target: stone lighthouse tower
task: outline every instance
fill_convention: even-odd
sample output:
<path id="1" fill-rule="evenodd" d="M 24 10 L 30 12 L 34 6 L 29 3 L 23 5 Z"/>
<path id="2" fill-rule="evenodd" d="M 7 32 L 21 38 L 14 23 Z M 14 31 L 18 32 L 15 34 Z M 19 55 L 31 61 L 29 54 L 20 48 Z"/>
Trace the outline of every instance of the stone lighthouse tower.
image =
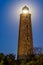
<path id="1" fill-rule="evenodd" d="M 24 57 L 33 53 L 33 43 L 32 36 L 32 32 L 31 19 L 31 14 L 29 12 L 29 8 L 26 6 L 25 5 L 22 9 L 22 13 L 20 15 L 20 20 L 19 29 L 19 33 L 18 46 L 18 54 L 17 55 L 19 56 L 16 56 L 20 59 L 24 58 Z"/>

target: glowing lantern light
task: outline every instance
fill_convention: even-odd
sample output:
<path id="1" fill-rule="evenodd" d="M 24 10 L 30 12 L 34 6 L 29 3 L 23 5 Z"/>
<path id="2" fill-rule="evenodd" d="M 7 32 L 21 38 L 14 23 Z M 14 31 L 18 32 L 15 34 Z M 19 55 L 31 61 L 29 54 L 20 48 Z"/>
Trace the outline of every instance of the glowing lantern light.
<path id="1" fill-rule="evenodd" d="M 27 14 L 29 13 L 29 8 L 26 6 L 22 8 L 22 13 Z"/>

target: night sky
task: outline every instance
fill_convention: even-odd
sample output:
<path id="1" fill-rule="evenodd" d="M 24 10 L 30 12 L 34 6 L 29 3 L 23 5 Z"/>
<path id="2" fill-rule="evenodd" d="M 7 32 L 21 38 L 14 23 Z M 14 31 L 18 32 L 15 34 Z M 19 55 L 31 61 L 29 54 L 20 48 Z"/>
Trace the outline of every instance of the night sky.
<path id="1" fill-rule="evenodd" d="M 24 7 L 26 5 L 29 7 L 31 15 L 32 26 L 33 40 L 34 47 L 39 47 L 43 48 L 43 0 L 0 0 L 0 53 L 3 52 L 1 53 L 7 54 L 12 53 L 16 54 L 17 52 L 17 47 L 18 49 L 17 45 L 18 47 L 18 41 L 19 27 L 20 18 L 20 14 L 22 11 L 22 7 Z"/>

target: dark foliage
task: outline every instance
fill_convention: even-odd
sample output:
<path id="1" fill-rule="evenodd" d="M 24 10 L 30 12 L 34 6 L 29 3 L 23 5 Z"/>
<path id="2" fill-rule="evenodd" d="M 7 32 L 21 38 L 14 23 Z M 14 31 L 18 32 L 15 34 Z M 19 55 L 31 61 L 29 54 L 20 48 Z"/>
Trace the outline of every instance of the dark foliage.
<path id="1" fill-rule="evenodd" d="M 22 59 L 18 60 L 15 60 L 15 55 L 13 54 L 5 55 L 2 53 L 0 53 L 0 65 L 43 65 L 43 54 L 38 55 L 32 54 L 34 55 L 30 55 L 24 59 L 20 60 Z"/>

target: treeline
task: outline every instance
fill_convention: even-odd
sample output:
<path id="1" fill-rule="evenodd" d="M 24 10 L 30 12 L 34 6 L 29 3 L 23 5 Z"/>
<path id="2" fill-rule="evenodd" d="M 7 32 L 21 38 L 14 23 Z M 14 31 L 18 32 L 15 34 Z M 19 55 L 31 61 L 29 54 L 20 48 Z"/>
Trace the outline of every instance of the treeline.
<path id="1" fill-rule="evenodd" d="M 43 65 L 43 54 L 34 55 L 30 55 L 24 59 L 19 60 L 15 60 L 15 55 L 13 54 L 6 55 L 2 53 L 0 53 L 0 65 Z"/>
<path id="2" fill-rule="evenodd" d="M 15 55 L 13 54 L 5 55 L 2 53 L 0 53 L 0 65 L 17 65 L 17 61 L 15 59 Z"/>
<path id="3" fill-rule="evenodd" d="M 21 60 L 20 65 L 43 65 L 43 54 L 37 54 L 39 55 L 36 54 L 32 54 L 34 55 L 30 55 L 23 60 Z"/>

